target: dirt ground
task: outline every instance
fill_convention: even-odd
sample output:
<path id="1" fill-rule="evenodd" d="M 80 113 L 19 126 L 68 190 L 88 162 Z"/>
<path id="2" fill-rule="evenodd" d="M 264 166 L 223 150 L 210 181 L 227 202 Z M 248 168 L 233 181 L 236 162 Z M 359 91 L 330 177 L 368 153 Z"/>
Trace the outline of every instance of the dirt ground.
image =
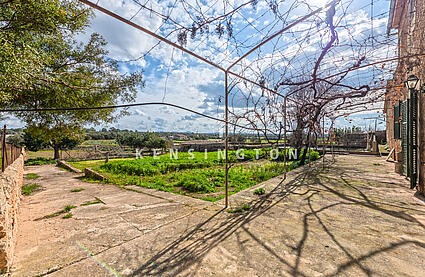
<path id="1" fill-rule="evenodd" d="M 135 187 L 139 192 L 121 189 L 111 185 L 82 182 L 78 175 L 64 171 L 50 165 L 25 168 L 27 173 L 36 173 L 42 177 L 25 182 L 41 184 L 42 189 L 22 199 L 18 242 L 12 276 L 195 276 L 424 276 L 425 268 L 425 202 L 414 195 L 414 191 L 408 189 L 408 181 L 393 172 L 394 164 L 385 162 L 384 158 L 365 156 L 337 156 L 335 163 L 328 161 L 324 170 L 321 162 L 291 171 L 285 179 L 278 177 L 234 195 L 230 198 L 232 209 L 248 203 L 250 209 L 240 213 L 230 213 L 222 209 L 223 201 L 212 203 L 177 195 Z M 64 219 L 63 214 L 51 218 L 39 219 L 61 210 L 67 205 L 74 205 L 72 218 Z M 265 187 L 266 195 L 256 197 L 252 192 L 259 187 Z M 100 203 L 83 206 L 79 205 L 91 201 Z M 70 192 L 78 188 L 85 188 L 79 192 Z"/>

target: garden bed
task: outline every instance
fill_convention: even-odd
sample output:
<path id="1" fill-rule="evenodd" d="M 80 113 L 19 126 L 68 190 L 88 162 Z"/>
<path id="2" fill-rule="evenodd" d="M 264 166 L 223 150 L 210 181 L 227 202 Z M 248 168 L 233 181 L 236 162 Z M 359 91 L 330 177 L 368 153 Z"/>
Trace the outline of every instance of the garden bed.
<path id="1" fill-rule="evenodd" d="M 209 201 L 216 201 L 224 197 L 225 172 L 224 167 L 225 160 L 220 152 L 210 152 L 206 154 L 202 152 L 194 152 L 192 153 L 179 153 L 177 158 L 168 154 L 155 157 L 145 157 L 141 159 L 116 159 L 106 163 L 102 161 L 92 161 L 70 162 L 73 166 L 82 170 L 88 167 L 102 174 L 109 182 L 123 187 L 130 186 L 138 186 L 185 195 Z M 235 151 L 229 152 L 229 159 L 232 165 L 229 171 L 229 194 L 233 194 L 280 175 L 284 173 L 283 154 L 277 159 L 270 158 L 268 149 L 259 151 L 251 150 L 244 150 L 243 155 L 237 155 Z M 299 166 L 299 160 L 292 159 L 287 162 L 286 169 L 289 171 Z M 311 161 L 316 160 L 319 156 L 318 152 L 311 151 Z"/>

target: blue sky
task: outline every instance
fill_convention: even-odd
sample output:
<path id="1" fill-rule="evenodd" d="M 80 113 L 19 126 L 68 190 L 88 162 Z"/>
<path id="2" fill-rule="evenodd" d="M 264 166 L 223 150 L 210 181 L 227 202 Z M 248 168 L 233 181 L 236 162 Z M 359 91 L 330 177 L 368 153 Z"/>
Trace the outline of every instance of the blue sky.
<path id="1" fill-rule="evenodd" d="M 95 17 L 86 33 L 80 36 L 78 40 L 85 41 L 91 32 L 97 32 L 107 40 L 110 57 L 119 61 L 121 73 L 143 71 L 146 84 L 138 93 L 136 102 L 144 102 L 163 101 L 187 107 L 217 117 L 223 117 L 224 74 L 215 68 L 197 60 L 182 52 L 163 43 L 156 45 L 158 40 L 115 19 L 99 12 L 95 12 Z M 288 14 L 284 13 L 294 1 L 263 1 L 259 0 L 257 6 L 247 5 L 232 20 L 233 30 L 241 46 L 237 48 L 227 39 L 225 34 L 221 37 L 215 33 L 213 23 L 209 36 L 198 35 L 193 41 L 189 36 L 186 47 L 222 66 L 228 65 L 262 39 L 306 14 L 306 6 L 300 5 Z M 305 28 L 316 21 L 313 19 L 294 28 L 292 33 L 280 37 L 278 43 L 273 41 L 251 55 L 234 70 L 258 81 L 258 72 L 252 68 L 258 69 L 264 73 L 273 59 L 273 74 L 269 75 L 268 85 L 272 85 L 278 76 L 274 76 L 283 70 L 293 79 L 300 78 L 301 74 L 298 69 L 318 55 L 321 43 L 318 34 L 309 34 L 310 38 L 300 53 L 298 40 L 306 36 Z M 162 131 L 222 132 L 222 124 L 173 108 L 156 106 L 131 108 L 130 115 L 122 118 L 113 124 L 95 127 L 115 127 L 124 129 Z M 347 13 L 342 20 L 346 21 L 348 31 L 341 31 L 338 51 L 329 56 L 323 70 L 331 73 L 345 66 L 358 54 L 343 46 L 346 41 L 361 40 L 370 34 L 371 0 L 356 0 L 354 1 L 343 1 L 340 10 L 347 9 Z M 177 33 L 172 32 L 175 25 L 167 23 L 147 10 L 142 9 L 133 1 L 99 0 L 98 4 L 148 29 L 168 38 L 173 42 L 177 42 Z M 164 14 L 169 14 L 171 19 L 185 26 L 190 26 L 192 20 L 186 11 L 197 5 L 208 7 L 210 1 L 194 1 L 188 1 L 192 6 L 175 5 L 178 1 L 145 1 L 148 6 Z M 385 34 L 390 0 L 373 0 L 374 34 Z M 363 127 L 374 126 L 374 120 L 364 120 L 364 118 L 375 117 L 379 114 L 374 112 L 361 112 L 346 119 L 342 118 L 337 119 L 337 127 L 345 127 L 354 125 Z M 372 82 L 375 72 L 370 69 L 349 77 L 348 82 L 354 85 Z M 368 61 L 395 55 L 394 49 L 376 47 L 376 52 L 368 48 Z M 227 7 L 223 7 L 221 1 L 217 1 L 217 6 L 204 10 L 210 17 L 222 13 Z M 282 22 L 269 9 L 270 3 L 277 3 L 281 13 L 286 15 L 287 22 Z M 327 0 L 317 0 L 311 5 L 311 10 L 325 5 Z M 23 124 L 13 118 L 5 122 L 12 127 L 19 127 Z M 279 47 L 282 63 L 273 54 L 272 47 Z M 227 1 L 235 7 L 244 1 Z M 236 99 L 233 106 L 237 109 L 240 104 Z M 317 16 L 321 18 L 327 16 L 324 11 Z M 379 128 L 384 128 L 386 124 L 379 124 Z M 373 103 L 377 107 L 383 104 Z"/>

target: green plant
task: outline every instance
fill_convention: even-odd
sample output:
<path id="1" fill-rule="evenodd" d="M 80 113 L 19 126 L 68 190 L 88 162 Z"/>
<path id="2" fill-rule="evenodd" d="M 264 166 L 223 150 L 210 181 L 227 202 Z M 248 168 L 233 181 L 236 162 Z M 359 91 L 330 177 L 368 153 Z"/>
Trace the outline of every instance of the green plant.
<path id="1" fill-rule="evenodd" d="M 22 186 L 22 193 L 23 195 L 27 195 L 27 196 L 31 194 L 35 191 L 39 190 L 40 186 L 37 184 L 27 184 Z"/>
<path id="2" fill-rule="evenodd" d="M 95 198 L 97 199 L 93 201 L 88 201 L 84 203 L 80 204 L 80 206 L 85 206 L 92 205 L 100 203 L 102 203 L 102 202 L 99 198 Z"/>
<path id="3" fill-rule="evenodd" d="M 28 179 L 36 179 L 40 177 L 38 174 L 33 173 L 30 173 L 26 174 L 25 178 Z"/>
<path id="4" fill-rule="evenodd" d="M 253 194 L 256 195 L 261 195 L 265 194 L 265 189 L 263 188 L 259 188 L 255 190 L 254 190 Z"/>
<path id="5" fill-rule="evenodd" d="M 70 191 L 72 192 L 80 192 L 84 190 L 83 188 L 77 188 L 79 189 L 74 189 Z"/>
<path id="6" fill-rule="evenodd" d="M 72 213 L 68 213 L 62 217 L 65 219 L 70 218 L 74 215 Z"/>
<path id="7" fill-rule="evenodd" d="M 191 192 L 197 192 L 201 193 L 212 192 L 214 191 L 214 186 L 208 181 L 206 177 L 199 174 L 200 175 L 192 176 L 186 176 L 179 180 L 176 185 L 181 187 Z"/>
<path id="8" fill-rule="evenodd" d="M 65 208 L 63 210 L 65 213 L 68 212 L 73 209 L 77 207 L 72 205 L 69 205 L 65 206 Z"/>
<path id="9" fill-rule="evenodd" d="M 71 214 L 72 215 L 68 217 L 70 217 L 73 215 L 70 213 L 69 212 L 73 209 L 77 207 L 72 205 L 68 205 L 66 206 L 60 211 L 47 215 L 42 217 L 41 219 L 46 219 L 56 217 L 62 214 L 67 213 Z M 65 216 L 64 217 L 65 219 Z"/>
<path id="10" fill-rule="evenodd" d="M 61 214 L 61 212 L 56 212 L 58 213 L 53 213 L 45 216 L 43 217 L 42 218 L 42 219 L 46 219 L 55 217 Z"/>
<path id="11" fill-rule="evenodd" d="M 243 204 L 242 206 L 235 209 L 234 210 L 230 209 L 227 211 L 230 213 L 239 213 L 250 210 L 250 205 L 248 204 Z"/>

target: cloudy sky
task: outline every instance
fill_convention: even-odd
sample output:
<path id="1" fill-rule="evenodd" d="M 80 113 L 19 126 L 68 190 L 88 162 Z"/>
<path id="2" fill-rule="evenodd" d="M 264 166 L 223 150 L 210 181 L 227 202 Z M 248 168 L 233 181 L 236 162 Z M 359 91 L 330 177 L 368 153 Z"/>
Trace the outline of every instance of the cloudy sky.
<path id="1" fill-rule="evenodd" d="M 136 102 L 167 102 L 193 109 L 215 117 L 223 117 L 224 74 L 219 70 L 182 52 L 144 33 L 100 12 L 96 11 L 89 29 L 78 38 L 84 42 L 92 32 L 100 33 L 108 43 L 109 56 L 119 62 L 121 73 L 144 71 L 145 86 L 138 93 Z M 187 33 L 186 48 L 225 68 L 254 46 L 272 34 L 313 10 L 326 5 L 326 0 L 305 1 L 315 3 L 308 6 L 301 4 L 294 0 L 289 1 L 259 0 L 241 7 L 233 16 L 230 25 L 235 39 L 228 39 L 229 30 L 225 24 L 219 25 L 220 21 L 212 22 L 202 35 L 199 30 L 193 38 Z M 342 0 L 337 7 L 338 24 L 342 26 L 338 31 L 338 50 L 324 60 L 323 71 L 329 74 L 337 72 L 350 64 L 353 57 L 357 57 L 362 50 L 367 54 L 367 63 L 382 58 L 395 55 L 394 50 L 387 47 L 379 47 L 379 40 L 384 41 L 390 0 L 373 0 L 373 7 L 370 0 Z M 258 82 L 259 78 L 258 72 L 270 72 L 271 66 L 274 72 L 269 75 L 266 85 L 272 85 L 279 77 L 275 75 L 283 72 L 292 79 L 301 78 L 303 73 L 299 69 L 316 58 L 326 41 L 326 26 L 319 26 L 320 21 L 326 19 L 326 10 L 314 17 L 296 26 L 286 33 L 250 55 L 233 70 Z M 181 32 L 175 30 L 180 26 L 190 27 L 202 11 L 202 21 L 223 14 L 248 1 L 229 0 L 223 1 L 189 0 L 191 1 L 161 0 L 150 1 L 144 0 L 98 0 L 98 4 L 131 21 L 176 43 Z M 178 109 L 165 106 L 145 106 L 130 109 L 130 115 L 120 119 L 114 124 L 94 127 L 115 127 L 123 129 L 165 131 L 222 132 L 222 124 Z M 374 111 L 361 113 L 345 118 L 336 119 L 337 127 L 345 127 L 354 125 L 363 127 L 374 126 L 376 120 L 367 118 L 377 117 L 378 113 Z M 372 82 L 375 74 L 374 70 L 363 70 L 347 80 L 352 85 L 359 85 Z M 361 42 L 368 41 L 370 48 L 353 46 L 357 40 Z M 7 123 L 13 127 L 18 127 L 22 125 L 18 120 L 10 119 Z M 221 35 L 217 31 L 220 26 L 225 33 Z M 378 37 L 374 41 L 366 38 L 374 36 Z M 380 72 L 379 78 L 389 78 Z M 380 123 L 377 128 L 384 128 L 385 124 Z M 238 100 L 232 104 L 237 108 Z M 261 93 L 257 90 L 253 89 L 254 93 Z M 312 28 L 317 23 L 317 30 Z"/>

